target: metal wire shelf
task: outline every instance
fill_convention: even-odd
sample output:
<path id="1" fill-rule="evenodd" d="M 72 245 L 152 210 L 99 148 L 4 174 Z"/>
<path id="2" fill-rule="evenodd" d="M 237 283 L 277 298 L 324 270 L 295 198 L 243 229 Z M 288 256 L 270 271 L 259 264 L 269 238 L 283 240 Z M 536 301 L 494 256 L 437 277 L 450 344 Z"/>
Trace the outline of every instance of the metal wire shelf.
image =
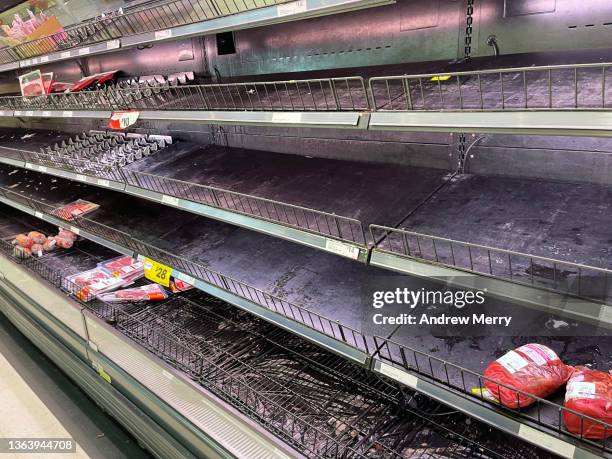
<path id="1" fill-rule="evenodd" d="M 222 209 L 309 232 L 365 246 L 367 242 L 365 232 L 361 221 L 339 215 L 282 202 L 205 185 L 175 179 L 105 164 L 100 162 L 73 158 L 64 158 L 43 153 L 0 146 L 0 156 L 10 159 L 44 166 L 121 183 Z"/>
<path id="2" fill-rule="evenodd" d="M 369 354 L 371 347 L 371 339 L 360 332 L 339 322 L 325 317 L 315 312 L 275 296 L 206 267 L 198 263 L 173 254 L 145 242 L 139 240 L 124 232 L 84 217 L 77 217 L 61 210 L 59 205 L 42 202 L 4 188 L 0 186 L 0 196 L 46 215 L 68 221 L 70 225 L 146 257 L 154 259 L 167 265 L 178 271 L 253 302 L 316 331 L 322 333 L 350 346 Z"/>
<path id="3" fill-rule="evenodd" d="M 611 63 L 596 63 L 590 64 L 556 65 L 459 72 L 422 74 L 372 78 L 367 82 L 372 99 L 372 106 L 374 111 L 430 111 L 453 110 L 487 111 L 508 110 L 606 110 L 612 108 L 612 87 L 609 83 Z"/>
<path id="4" fill-rule="evenodd" d="M 367 241 L 361 221 L 351 218 L 290 204 L 204 185 L 179 180 L 124 168 L 121 172 L 127 184 L 137 187 L 227 210 L 311 232 L 365 246 Z"/>
<path id="5" fill-rule="evenodd" d="M 90 20 L 64 28 L 63 31 L 0 50 L 0 63 L 8 63 L 53 52 L 113 39 L 185 25 L 274 5 L 285 3 L 291 0 L 175 0 L 171 1 L 155 1 L 134 7 L 110 12 Z"/>
<path id="6" fill-rule="evenodd" d="M 130 88 L 110 87 L 95 91 L 85 91 L 70 93 L 60 93 L 34 97 L 8 96 L 0 97 L 0 108 L 22 110 L 210 110 L 255 111 L 368 111 L 370 107 L 364 80 L 360 77 L 344 77 L 338 78 L 241 83 L 195 85 L 174 85 L 166 84 L 155 87 L 144 87 Z"/>
<path id="7" fill-rule="evenodd" d="M 374 337 L 376 348 L 373 357 L 407 370 L 416 372 L 444 385 L 456 390 L 463 396 L 477 399 L 504 411 L 512 415 L 521 417 L 553 431 L 560 435 L 568 435 L 597 448 L 608 452 L 612 452 L 612 442 L 607 437 L 612 430 L 612 425 L 597 419 L 567 408 L 554 402 L 533 395 L 468 369 L 382 337 Z M 501 388 L 509 389 L 516 394 L 517 402 L 521 396 L 533 401 L 533 404 L 525 408 L 509 409 L 488 399 L 484 394 L 485 382 L 489 382 L 497 387 L 497 394 L 493 393 L 497 398 L 501 400 Z M 602 440 L 593 440 L 583 437 L 584 427 L 586 421 L 602 428 L 604 433 Z M 580 434 L 576 434 L 563 429 L 563 413 L 575 416 L 580 420 Z M 556 425 L 544 423 L 545 412 L 555 413 Z M 472 388 L 478 388 L 476 392 L 472 392 Z"/>
<path id="8" fill-rule="evenodd" d="M 563 261 L 497 248 L 485 246 L 378 225 L 370 225 L 370 233 L 378 250 L 400 256 L 424 260 L 446 266 L 532 286 L 600 302 L 612 304 L 612 270 Z"/>
<path id="9" fill-rule="evenodd" d="M 44 259 L 30 258 L 26 260 L 15 258 L 10 242 L 0 241 L 0 251 L 33 271 L 82 302 L 88 309 L 107 320 L 112 310 L 112 323 L 125 334 L 190 376 L 202 385 L 253 417 L 286 441 L 310 453 L 310 457 L 345 457 L 348 451 L 352 457 L 415 457 L 398 453 L 398 447 L 418 438 L 417 432 L 425 431 L 452 440 L 450 444 L 426 442 L 427 447 L 422 453 L 432 457 L 522 457 L 542 457 L 527 447 L 525 455 L 515 449 L 521 441 L 512 441 L 509 454 L 502 454 L 496 449 L 503 447 L 490 431 L 484 432 L 489 444 L 475 444 L 473 423 L 460 432 L 423 415 L 421 408 L 415 412 L 402 402 L 402 410 L 417 416 L 416 423 L 407 423 L 408 430 L 402 431 L 393 411 L 377 411 L 383 428 L 365 430 L 338 416 L 347 414 L 347 404 L 324 400 L 325 394 L 339 396 L 338 387 L 330 386 L 329 377 L 350 385 L 377 399 L 369 408 L 358 396 L 349 399 L 372 418 L 373 408 L 392 401 L 398 403 L 406 393 L 380 381 L 342 358 L 328 353 L 294 335 L 281 331 L 269 324 L 258 323 L 254 326 L 245 326 L 234 314 L 230 325 L 220 326 L 219 318 L 227 322 L 227 315 L 218 307 L 208 308 L 184 298 L 169 301 L 152 311 L 148 309 L 141 315 L 136 307 L 131 313 L 95 299 L 85 302 L 58 271 L 45 265 Z M 471 379 L 482 389 L 485 377 L 475 372 L 380 337 L 374 337 L 375 347 L 372 357 L 423 375 L 472 397 L 469 388 Z M 261 383 L 256 376 L 263 368 L 278 368 L 291 354 L 300 362 L 289 367 L 303 370 L 310 366 L 328 375 L 325 386 L 313 386 L 310 378 L 303 379 L 283 372 L 263 377 Z M 537 401 L 537 415 L 519 412 L 520 416 L 563 434 L 568 434 L 560 425 L 548 426 L 541 421 L 540 409 L 544 405 L 560 412 L 571 412 L 585 421 L 592 421 L 612 427 L 600 421 L 523 392 L 521 393 Z M 300 416 L 291 411 L 292 406 L 303 409 L 316 400 L 323 400 L 332 423 L 326 423 L 334 428 L 325 432 L 311 424 L 321 416 Z M 265 342 L 282 350 L 279 360 L 270 365 L 260 365 L 261 358 L 272 354 L 266 349 L 253 350 Z M 295 393 L 296 381 L 306 381 L 311 396 Z M 393 448 L 384 443 L 399 429 L 399 438 L 407 442 L 395 442 Z M 581 440 L 608 451 L 606 441 L 599 443 L 573 435 Z M 236 335 L 251 336 L 244 347 L 234 339 Z M 217 339 L 228 332 L 229 346 L 221 346 Z M 453 372 L 462 376 L 462 385 L 454 384 L 451 379 Z M 251 320 L 262 322 L 244 312 L 239 312 Z M 419 455 L 418 447 L 404 449 Z M 215 326 L 204 331 L 206 322 L 212 322 Z M 193 308 L 202 309 L 202 314 L 194 316 Z M 181 325 L 173 322 L 179 318 L 186 322 Z M 368 418 L 362 414 L 356 420 Z M 347 418 L 355 421 L 355 414 Z"/>

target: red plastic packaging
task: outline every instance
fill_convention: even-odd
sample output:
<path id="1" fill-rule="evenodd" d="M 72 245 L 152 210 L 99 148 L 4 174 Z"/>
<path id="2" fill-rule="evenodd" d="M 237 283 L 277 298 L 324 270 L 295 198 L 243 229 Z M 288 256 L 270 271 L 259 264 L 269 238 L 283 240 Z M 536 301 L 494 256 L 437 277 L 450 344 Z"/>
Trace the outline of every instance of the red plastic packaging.
<path id="1" fill-rule="evenodd" d="M 612 424 L 612 375 L 607 373 L 582 367 L 577 367 L 567 383 L 565 401 L 565 407 L 585 415 L 602 421 L 607 424 Z M 604 425 L 581 417 L 572 413 L 564 412 L 563 417 L 567 430 L 590 439 L 601 439 L 612 437 L 612 428 L 606 429 Z"/>
<path id="2" fill-rule="evenodd" d="M 538 344 L 530 343 L 511 351 L 488 365 L 483 376 L 501 382 L 497 385 L 494 381 L 485 380 L 485 385 L 492 395 L 504 405 L 513 409 L 526 407 L 533 403 L 534 399 L 515 390 L 517 390 L 543 398 L 558 390 L 569 378 L 574 368 L 564 364 L 552 350 L 545 346 Z"/>

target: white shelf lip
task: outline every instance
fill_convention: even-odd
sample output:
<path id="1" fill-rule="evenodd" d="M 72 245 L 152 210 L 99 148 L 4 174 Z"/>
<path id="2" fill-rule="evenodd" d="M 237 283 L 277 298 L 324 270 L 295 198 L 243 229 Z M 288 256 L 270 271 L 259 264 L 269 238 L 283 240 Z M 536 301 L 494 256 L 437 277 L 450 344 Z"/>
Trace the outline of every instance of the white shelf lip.
<path id="1" fill-rule="evenodd" d="M 150 120 L 199 122 L 210 124 L 235 124 L 289 126 L 334 127 L 359 128 L 360 112 L 338 112 L 272 111 L 214 111 L 196 110 L 174 111 L 156 111 L 146 110 L 140 112 L 139 119 Z"/>
<path id="2" fill-rule="evenodd" d="M 133 46 L 171 39 L 184 38 L 230 30 L 237 30 L 263 26 L 283 22 L 313 17 L 394 3 L 396 0 L 302 0 L 283 4 L 255 9 L 196 23 L 179 26 L 160 31 L 143 33 L 136 35 L 125 36 L 121 40 L 123 47 Z"/>
<path id="3" fill-rule="evenodd" d="M 595 136 L 612 136 L 612 112 L 570 110 L 514 111 L 507 110 L 479 112 L 471 111 L 435 111 L 387 112 L 381 111 L 371 113 L 369 125 L 369 129 L 376 130 L 397 130 L 420 131 L 493 133 L 540 134 Z"/>
<path id="4" fill-rule="evenodd" d="M 486 291 L 487 295 L 504 299 L 535 309 L 553 313 L 583 322 L 588 322 L 612 330 L 612 307 L 590 300 L 572 297 L 503 279 L 470 272 L 440 265 L 417 259 L 405 257 L 374 249 L 371 252 L 370 265 L 413 276 L 428 279 L 439 279 L 449 284 L 463 288 Z"/>
<path id="5" fill-rule="evenodd" d="M 100 119 L 107 119 L 111 117 L 112 112 L 108 110 L 14 110 L 11 115 L 5 114 L 4 116 L 43 118 L 77 118 Z"/>
<path id="6" fill-rule="evenodd" d="M 82 57 L 91 55 L 95 55 L 113 51 L 121 47 L 121 43 L 120 39 L 113 39 L 107 41 L 95 43 L 90 45 L 55 52 L 22 60 L 16 63 L 19 68 L 23 68 L 45 64 L 69 59 Z M 0 67 L 0 71 L 3 71 L 2 67 Z"/>
<path id="7" fill-rule="evenodd" d="M 565 441 L 562 437 L 531 427 L 527 424 L 495 410 L 476 400 L 472 400 L 452 390 L 433 383 L 417 375 L 379 360 L 375 359 L 373 363 L 373 371 L 392 379 L 406 386 L 414 389 L 465 413 L 477 419 L 567 459 L 594 459 L 602 457 L 569 441 Z"/>

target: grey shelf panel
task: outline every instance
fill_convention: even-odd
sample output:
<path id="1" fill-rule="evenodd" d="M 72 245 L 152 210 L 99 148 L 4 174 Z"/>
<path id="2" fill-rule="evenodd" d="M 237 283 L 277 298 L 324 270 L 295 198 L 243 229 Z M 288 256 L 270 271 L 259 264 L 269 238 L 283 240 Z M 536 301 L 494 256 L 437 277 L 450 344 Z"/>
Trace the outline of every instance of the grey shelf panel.
<path id="1" fill-rule="evenodd" d="M 216 444 L 207 451 L 219 454 L 219 449 L 223 450 L 220 455 L 240 458 L 255 457 L 266 459 L 289 459 L 295 453 L 278 441 L 273 441 L 270 435 L 266 435 L 224 404 L 169 366 L 161 362 L 147 351 L 116 331 L 89 312 L 84 312 L 85 321 L 91 342 L 95 348 L 92 362 L 96 362 L 95 354 L 99 353 L 107 358 L 137 381 L 149 391 L 207 435 Z M 116 377 L 116 373 L 112 368 L 104 371 L 112 378 Z M 199 453 L 207 457 L 206 450 Z"/>
<path id="2" fill-rule="evenodd" d="M 170 207 L 238 226 L 331 253 L 361 262 L 367 262 L 369 250 L 365 245 L 337 239 L 305 230 L 262 219 L 242 213 L 164 194 L 113 180 L 96 177 L 32 163 L 25 162 L 11 158 L 0 157 L 0 163 L 22 168 L 46 174 L 121 192 L 149 200 Z M 66 225 L 58 219 L 54 219 L 54 223 Z"/>
<path id="3" fill-rule="evenodd" d="M 472 112 L 468 111 L 456 112 L 447 111 L 437 112 L 419 111 L 409 112 L 373 112 L 370 117 L 369 129 L 376 130 L 385 130 L 447 132 L 501 133 L 535 135 L 590 136 L 612 137 L 612 112 L 569 111 L 516 111 Z"/>
<path id="4" fill-rule="evenodd" d="M 81 387 L 81 389 L 99 405 L 104 407 L 110 415 L 116 419 L 150 451 L 154 452 L 160 457 L 175 459 L 191 458 L 195 457 L 174 438 L 165 431 L 149 417 L 135 404 L 102 378 L 83 360 L 75 355 L 66 348 L 65 343 L 48 332 L 37 322 L 27 315 L 29 313 L 12 303 L 13 299 L 3 299 L 0 311 L 31 341 L 50 359 Z M 15 304 L 23 304 L 20 300 Z"/>

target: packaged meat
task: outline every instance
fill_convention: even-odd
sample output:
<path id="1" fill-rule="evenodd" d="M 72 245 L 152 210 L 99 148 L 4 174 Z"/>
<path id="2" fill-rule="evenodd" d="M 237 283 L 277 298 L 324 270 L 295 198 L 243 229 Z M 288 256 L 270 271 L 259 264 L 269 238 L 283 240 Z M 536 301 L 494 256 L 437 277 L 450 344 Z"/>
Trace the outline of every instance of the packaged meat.
<path id="1" fill-rule="evenodd" d="M 534 399 L 516 391 L 518 390 L 542 398 L 551 394 L 561 387 L 568 379 L 572 372 L 572 367 L 565 365 L 559 358 L 554 351 L 547 347 L 539 344 L 531 343 L 510 351 L 503 356 L 488 365 L 484 372 L 485 379 L 485 385 L 492 395 L 504 405 L 514 409 L 528 406 L 534 403 Z"/>
<path id="2" fill-rule="evenodd" d="M 124 302 L 147 301 L 161 301 L 167 298 L 168 295 L 164 289 L 159 284 L 149 284 L 144 286 L 120 290 L 99 295 L 100 299 L 107 302 Z"/>
<path id="3" fill-rule="evenodd" d="M 567 384 L 564 407 L 601 421 L 607 424 L 612 424 L 612 374 L 590 369 L 585 367 L 576 367 Z M 608 428 L 600 423 L 583 418 L 578 415 L 565 411 L 563 415 L 565 425 L 568 431 L 582 436 L 589 439 L 601 440 L 612 436 L 612 427 Z"/>
<path id="4" fill-rule="evenodd" d="M 91 202 L 80 199 L 78 200 L 55 209 L 54 208 L 53 214 L 65 220 L 71 220 L 76 217 L 80 217 L 85 215 L 99 208 L 99 205 Z"/>
<path id="5" fill-rule="evenodd" d="M 27 236 L 32 240 L 34 244 L 44 244 L 45 240 L 47 239 L 45 235 L 37 231 L 30 231 Z"/>
<path id="6" fill-rule="evenodd" d="M 32 246 L 34 242 L 31 238 L 24 234 L 20 234 L 15 237 L 15 239 L 16 243 L 20 246 L 28 249 Z"/>
<path id="7" fill-rule="evenodd" d="M 39 69 L 20 76 L 18 77 L 21 90 L 22 97 L 29 97 L 42 96 L 46 94 L 43 83 L 42 75 Z"/>
<path id="8" fill-rule="evenodd" d="M 55 250 L 57 242 L 56 243 L 55 237 L 49 237 L 45 243 L 43 245 L 43 250 L 46 252 L 50 252 L 54 250 Z"/>
<path id="9" fill-rule="evenodd" d="M 193 286 L 179 279 L 173 279 L 170 283 L 170 288 L 172 293 L 182 292 L 188 290 L 193 289 Z"/>
<path id="10" fill-rule="evenodd" d="M 73 240 L 71 239 L 66 238 L 62 238 L 58 236 L 55 237 L 56 246 L 59 248 L 66 249 L 70 249 L 73 245 Z"/>
<path id="11" fill-rule="evenodd" d="M 74 242 L 77 238 L 78 236 L 73 232 L 60 227 L 59 229 L 58 227 L 58 233 L 57 237 L 70 240 Z"/>
<path id="12" fill-rule="evenodd" d="M 38 257 L 42 257 L 43 253 L 43 245 L 36 243 L 34 244 L 33 244 L 30 250 L 31 250 L 31 254 L 32 254 Z"/>
<path id="13" fill-rule="evenodd" d="M 113 259 L 100 263 L 99 266 L 100 267 L 115 277 L 119 277 L 130 283 L 144 276 L 144 270 L 143 263 L 129 256 L 120 256 Z"/>
<path id="14" fill-rule="evenodd" d="M 45 95 L 49 95 L 51 93 L 51 89 L 53 82 L 53 72 L 50 72 L 46 73 L 41 73 L 43 85 L 45 91 Z"/>
<path id="15" fill-rule="evenodd" d="M 76 295 L 80 299 L 84 301 L 89 301 L 99 294 L 114 290 L 125 284 L 124 280 L 120 278 L 112 276 L 101 268 L 94 268 L 94 269 L 66 277 L 64 283 L 65 288 Z"/>

